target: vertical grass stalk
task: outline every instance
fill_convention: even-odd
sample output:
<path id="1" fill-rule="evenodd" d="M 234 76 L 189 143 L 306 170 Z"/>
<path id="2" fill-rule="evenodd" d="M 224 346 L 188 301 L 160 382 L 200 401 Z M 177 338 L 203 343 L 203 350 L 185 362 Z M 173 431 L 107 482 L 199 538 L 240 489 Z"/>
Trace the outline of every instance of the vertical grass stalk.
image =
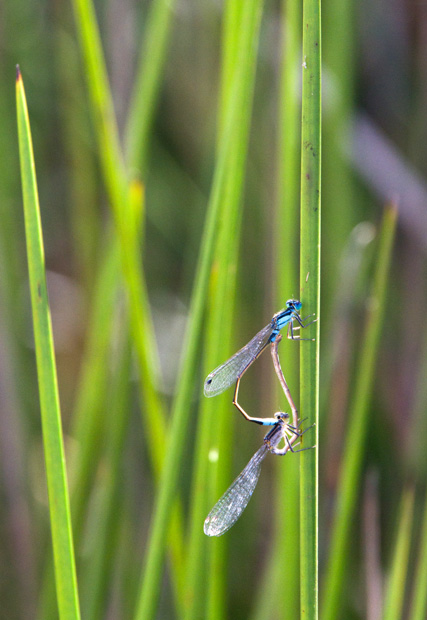
<path id="1" fill-rule="evenodd" d="M 233 125 L 227 175 L 223 188 L 221 222 L 216 246 L 210 291 L 210 311 L 206 326 L 207 344 L 204 367 L 206 374 L 231 352 L 229 346 L 232 330 L 232 312 L 234 305 L 236 270 L 241 214 L 241 203 L 252 102 L 262 0 L 240 1 L 230 0 L 226 3 L 221 96 L 219 102 L 218 145 L 224 140 L 224 123 L 229 116 L 233 103 L 233 82 L 242 84 L 239 94 L 240 120 Z M 224 602 L 218 582 L 223 582 L 223 542 L 207 539 L 203 531 L 203 522 L 213 497 L 207 490 L 218 487 L 217 472 L 223 468 L 209 461 L 209 453 L 215 449 L 224 460 L 223 435 L 219 430 L 225 403 L 229 403 L 224 415 L 229 417 L 230 398 L 203 400 L 199 420 L 192 499 L 192 511 L 190 527 L 186 600 L 188 604 L 186 619 L 216 616 L 215 608 L 222 617 Z M 207 598 L 203 567 L 207 555 L 216 568 L 210 567 Z M 207 599 L 211 612 L 202 612 Z M 215 484 L 206 484 L 206 478 L 216 478 Z"/>
<path id="2" fill-rule="evenodd" d="M 119 239 L 122 271 L 128 295 L 132 340 L 135 348 L 138 365 L 141 406 L 147 430 L 149 452 L 155 474 L 159 475 L 164 457 L 164 447 L 163 438 L 166 416 L 164 405 L 157 391 L 158 369 L 157 348 L 152 324 L 139 244 L 139 233 L 136 229 L 132 202 L 132 193 L 119 141 L 113 106 L 93 3 L 89 0 L 74 0 L 73 4 L 77 28 L 84 59 L 88 88 L 95 127 L 97 135 L 100 159 L 104 180 L 108 193 Z M 183 573 L 183 562 L 182 558 L 183 536 L 178 514 L 174 513 L 169 521 L 171 531 L 169 538 L 172 560 L 172 574 L 175 584 L 182 581 Z M 135 144 L 132 159 L 146 146 Z M 178 585 L 174 591 L 179 595 L 181 589 Z"/>
<path id="3" fill-rule="evenodd" d="M 127 159 L 130 170 L 139 170 L 145 176 L 149 147 L 149 138 L 159 91 L 162 83 L 161 79 L 166 57 L 174 9 L 175 0 L 153 0 L 150 4 L 140 55 L 135 84 L 132 95 L 129 116 L 126 128 L 125 147 Z"/>
<path id="4" fill-rule="evenodd" d="M 339 286 L 336 270 L 336 258 L 341 255 L 351 230 L 358 220 L 358 203 L 360 199 L 355 190 L 354 174 L 348 161 L 343 154 L 349 140 L 354 104 L 354 93 L 356 80 L 355 69 L 356 32 L 354 26 L 356 17 L 357 5 L 353 0 L 329 0 L 324 6 L 322 17 L 323 44 L 322 51 L 324 66 L 328 67 L 328 76 L 334 96 L 328 99 L 322 123 L 323 132 L 322 139 L 324 152 L 328 154 L 324 159 L 322 169 L 322 188 L 323 202 L 329 206 L 324 212 L 323 223 L 324 230 L 328 230 L 328 243 L 324 244 L 322 253 L 323 273 L 327 274 L 322 287 L 322 334 L 326 336 L 325 328 L 329 330 L 333 324 L 331 320 L 334 313 L 334 305 L 335 293 Z M 322 358 L 322 370 L 325 363 Z M 336 32 L 339 23 L 339 34 Z"/>
<path id="5" fill-rule="evenodd" d="M 210 347 L 209 352 L 211 361 L 217 353 L 224 353 L 231 339 L 233 325 L 231 318 L 235 300 L 237 268 L 242 211 L 241 206 L 244 182 L 253 98 L 263 0 L 228 0 L 226 6 L 229 29 L 234 30 L 234 37 L 225 37 L 224 45 L 231 44 L 224 48 L 224 71 L 222 78 L 220 117 L 226 121 L 229 116 L 233 100 L 233 83 L 241 82 L 239 122 L 233 128 L 233 145 L 224 196 L 224 213 L 221 219 L 216 258 L 216 263 L 221 271 L 218 275 L 213 291 L 209 330 Z M 229 482 L 225 477 L 229 474 L 231 457 L 230 453 L 234 437 L 230 429 L 229 408 L 221 407 L 210 441 L 209 453 L 216 451 L 220 460 L 209 464 L 209 509 L 221 494 Z M 226 550 L 226 540 L 209 540 L 208 571 L 212 578 L 209 582 L 206 611 L 206 619 L 219 620 L 226 615 L 224 593 L 226 582 L 223 576 L 227 573 Z M 225 329 L 225 340 L 223 344 L 215 344 L 215 339 L 225 324 L 229 326 Z M 225 139 L 222 130 L 227 128 L 224 123 L 219 126 L 220 139 Z M 220 354 L 211 368 L 227 355 Z"/>
<path id="6" fill-rule="evenodd" d="M 382 224 L 373 285 L 361 347 L 361 353 L 357 369 L 352 407 L 349 414 L 349 424 L 340 479 L 336 493 L 336 512 L 331 537 L 330 552 L 325 583 L 322 613 L 322 620 L 334 620 L 338 616 L 346 567 L 346 558 L 349 536 L 353 518 L 353 512 L 356 501 L 366 434 L 367 430 L 368 410 L 371 394 L 382 323 L 385 307 L 386 290 L 397 215 L 397 209 L 389 206 L 385 211 Z"/>
<path id="7" fill-rule="evenodd" d="M 320 309 L 320 268 L 321 160 L 321 23 L 320 0 L 304 0 L 303 9 L 302 111 L 301 142 L 301 205 L 300 285 L 302 306 L 319 317 Z M 318 448 L 301 453 L 300 478 L 300 565 L 301 587 L 301 618 L 308 620 L 316 620 L 318 616 Z M 315 438 L 309 437 L 318 446 L 319 396 L 319 361 L 320 325 L 318 321 L 315 325 L 315 343 L 303 343 L 300 352 L 300 416 L 309 418 L 309 423 L 315 422 Z"/>
<path id="8" fill-rule="evenodd" d="M 419 554 L 413 581 L 412 602 L 412 606 L 409 618 L 412 620 L 424 620 L 427 615 L 427 535 L 427 502 L 425 499 L 424 512 L 421 533 L 420 542 L 418 546 L 418 552 Z"/>
<path id="9" fill-rule="evenodd" d="M 162 571 L 162 562 L 164 551 L 164 533 L 169 521 L 170 503 L 175 496 L 179 470 L 185 444 L 187 425 L 189 417 L 191 397 L 194 390 L 194 378 L 197 374 L 197 356 L 214 249 L 225 188 L 230 181 L 228 170 L 233 156 L 234 129 L 240 122 L 242 104 L 242 93 L 246 93 L 245 86 L 247 78 L 245 69 L 245 56 L 242 51 L 242 70 L 238 72 L 233 88 L 229 110 L 218 155 L 200 251 L 190 307 L 188 324 L 184 342 L 179 375 L 177 379 L 177 390 L 172 409 L 172 419 L 165 454 L 165 463 L 162 473 L 154 513 L 136 616 L 137 620 L 147 620 L 154 617 Z"/>
<path id="10" fill-rule="evenodd" d="M 398 528 L 393 559 L 392 559 L 390 575 L 388 581 L 384 604 L 383 620 L 398 620 L 403 617 L 403 604 L 405 592 L 405 588 L 409 565 L 409 555 L 413 522 L 414 492 L 414 488 L 406 488 L 403 493 L 399 513 L 397 527 Z"/>
<path id="11" fill-rule="evenodd" d="M 294 0 L 283 0 L 282 5 L 282 39 L 279 114 L 278 187 L 277 224 L 275 248 L 276 252 L 275 261 L 277 268 L 275 276 L 277 283 L 277 301 L 275 305 L 277 309 L 283 307 L 286 299 L 299 296 L 298 285 L 299 178 L 301 129 L 300 124 L 300 84 L 299 79 L 301 44 L 301 4 Z M 275 514 L 278 543 L 274 545 L 274 560 L 273 576 L 279 580 L 283 570 L 283 549 L 286 549 L 287 588 L 281 588 L 278 580 L 275 590 L 277 594 L 276 609 L 287 609 L 290 617 L 297 617 L 299 608 L 299 541 L 296 527 L 283 527 L 283 520 L 289 524 L 297 524 L 299 507 L 299 458 L 287 458 L 282 462 L 277 463 L 279 488 L 276 515 Z M 298 365 L 299 357 L 299 345 L 286 340 L 282 344 L 281 358 L 285 375 L 292 394 L 297 396 L 299 375 Z M 280 396 L 283 400 L 283 394 L 280 389 Z"/>
<path id="12" fill-rule="evenodd" d="M 114 412 L 114 415 L 106 416 L 105 423 L 106 427 L 105 438 L 103 442 L 102 477 L 97 507 L 96 526 L 91 536 L 85 564 L 82 571 L 81 602 L 83 616 L 88 620 L 99 620 L 104 617 L 108 599 L 105 595 L 109 588 L 109 580 L 117 562 L 118 542 L 122 514 L 117 508 L 123 481 L 121 480 L 123 455 L 131 409 L 131 385 L 129 379 L 131 372 L 131 348 L 128 328 L 123 330 L 118 348 L 117 358 L 107 395 L 109 399 L 109 410 Z"/>
<path id="13" fill-rule="evenodd" d="M 299 2 L 294 0 L 284 0 L 281 4 L 281 62 L 278 111 L 277 203 L 274 231 L 274 252 L 273 263 L 276 269 L 274 276 L 276 287 L 274 298 L 274 306 L 276 310 L 284 306 L 285 301 L 291 297 L 299 297 L 298 257 L 299 239 L 299 213 L 298 209 L 300 161 L 300 87 L 299 80 L 301 45 L 301 7 Z M 299 609 L 299 541 L 296 525 L 299 519 L 299 456 L 289 454 L 286 459 L 275 460 L 277 484 L 274 521 L 275 535 L 271 542 L 271 554 L 267 568 L 259 585 L 258 600 L 251 620 L 266 620 L 272 617 L 276 609 L 286 609 L 290 617 L 297 618 Z M 284 339 L 281 344 L 280 356 L 285 375 L 292 394 L 296 396 L 299 377 L 299 345 Z M 286 549 L 286 560 L 287 588 L 280 587 L 284 568 L 283 549 Z M 280 398 L 285 398 L 278 384 L 276 391 Z M 283 528 L 284 522 L 290 525 Z"/>

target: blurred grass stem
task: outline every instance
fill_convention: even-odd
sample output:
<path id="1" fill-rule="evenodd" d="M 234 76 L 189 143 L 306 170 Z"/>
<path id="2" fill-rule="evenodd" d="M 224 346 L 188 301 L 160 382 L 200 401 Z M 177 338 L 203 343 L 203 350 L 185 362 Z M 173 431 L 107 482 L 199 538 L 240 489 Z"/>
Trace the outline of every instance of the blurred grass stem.
<path id="1" fill-rule="evenodd" d="M 364 452 L 366 435 L 368 431 L 368 415 L 382 323 L 385 311 L 386 292 L 398 209 L 394 206 L 389 206 L 385 210 L 381 227 L 377 257 L 371 296 L 368 302 L 365 328 L 361 343 L 361 352 L 356 374 L 354 394 L 350 411 L 346 445 L 343 451 L 344 458 L 341 468 L 341 473 L 336 493 L 336 511 L 331 536 L 330 552 L 325 582 L 322 615 L 322 620 L 334 620 L 339 613 L 346 566 L 346 561 L 350 532 L 353 521 L 353 512 L 356 500 L 361 472 L 362 459 Z"/>

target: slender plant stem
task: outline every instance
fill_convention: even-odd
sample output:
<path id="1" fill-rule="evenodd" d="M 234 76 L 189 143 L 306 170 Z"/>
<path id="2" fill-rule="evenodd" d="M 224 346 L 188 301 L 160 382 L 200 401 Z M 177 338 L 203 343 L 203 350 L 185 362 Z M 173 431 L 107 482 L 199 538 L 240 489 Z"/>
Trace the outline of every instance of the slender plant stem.
<path id="1" fill-rule="evenodd" d="M 321 187 L 321 25 L 320 0 L 305 0 L 303 4 L 302 122 L 301 143 L 301 221 L 300 276 L 301 300 L 306 308 L 318 316 L 320 311 L 320 239 Z M 318 448 L 301 453 L 300 478 L 300 529 L 301 618 L 308 620 L 316 620 L 318 616 Z M 301 416 L 309 416 L 309 422 L 316 423 L 315 431 L 316 437 L 314 444 L 318 445 L 319 399 L 319 363 L 320 325 L 318 321 L 315 325 L 315 343 L 305 343 L 300 352 L 300 385 L 301 393 L 300 404 Z"/>

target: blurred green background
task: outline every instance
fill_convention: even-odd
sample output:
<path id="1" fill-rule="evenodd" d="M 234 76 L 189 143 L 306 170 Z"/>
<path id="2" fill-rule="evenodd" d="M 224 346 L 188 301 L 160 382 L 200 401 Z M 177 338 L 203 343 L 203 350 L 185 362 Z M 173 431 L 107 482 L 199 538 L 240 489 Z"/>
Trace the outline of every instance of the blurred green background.
<path id="1" fill-rule="evenodd" d="M 137 363 L 128 342 L 126 295 L 117 282 L 119 268 L 115 230 L 86 78 L 88 74 L 70 3 L 5 0 L 0 11 L 0 456 L 0 618 L 55 618 L 48 512 L 28 284 L 17 140 L 14 90 L 15 64 L 20 63 L 26 91 L 34 144 L 69 482 L 71 490 L 80 467 L 79 487 L 72 491 L 72 507 L 79 506 L 74 535 L 82 618 L 133 618 L 157 485 L 149 452 L 153 439 L 141 417 Z M 326 0 L 323 4 L 322 279 L 321 309 L 319 539 L 320 607 L 332 583 L 329 570 L 342 459 L 352 441 L 349 416 L 358 397 L 357 378 L 363 358 L 364 327 L 372 309 L 371 291 L 378 258 L 379 234 L 385 205 L 397 204 L 398 220 L 385 299 L 381 337 L 374 361 L 353 488 L 356 494 L 348 530 L 335 611 L 324 618 L 426 618 L 425 596 L 415 616 L 415 591 L 422 599 L 427 537 L 423 531 L 427 459 L 427 332 L 425 328 L 427 223 L 426 143 L 427 75 L 427 5 L 381 1 L 356 3 Z M 141 273 L 145 276 L 155 337 L 160 365 L 155 391 L 169 420 L 180 359 L 218 149 L 218 113 L 224 57 L 224 4 L 215 1 L 141 2 L 97 2 L 95 7 L 123 153 L 129 145 L 129 113 L 143 41 L 158 37 L 151 21 L 153 7 L 164 5 L 170 19 L 142 152 L 126 163 L 128 178 L 142 180 L 145 191 L 143 222 L 139 229 L 142 251 Z M 288 22 L 301 23 L 297 4 L 268 1 L 263 5 L 241 219 L 231 244 L 231 270 L 236 270 L 230 322 L 223 326 L 228 349 L 214 366 L 245 344 L 291 296 L 298 298 L 298 139 L 292 152 L 296 168 L 288 183 L 294 216 L 280 215 L 287 188 L 277 177 L 284 158 L 279 151 L 292 131 L 283 119 L 290 105 L 282 90 L 288 40 L 301 35 L 288 29 Z M 298 618 L 298 561 L 280 536 L 285 529 L 291 546 L 298 544 L 298 512 L 286 512 L 287 487 L 295 486 L 299 467 L 285 472 L 283 460 L 268 458 L 251 506 L 221 544 L 218 605 L 193 611 L 195 618 Z M 178 489 L 183 546 L 174 570 L 165 561 L 157 618 L 184 617 L 188 605 L 186 576 L 194 482 L 193 469 L 198 458 L 195 442 L 205 369 L 201 328 Z M 262 442 L 262 431 L 243 422 L 231 405 L 231 390 L 218 405 L 229 421 L 221 429 L 229 438 L 220 495 Z M 269 416 L 287 406 L 276 390 L 272 364 L 266 352 L 242 380 L 241 401 L 251 414 Z M 284 342 L 282 363 L 293 394 L 298 402 L 298 348 L 309 343 Z M 201 540 L 199 600 L 208 602 L 210 540 Z M 302 58 L 300 52 L 292 68 L 294 100 L 299 106 Z M 160 451 L 166 447 L 169 427 L 166 421 L 157 440 Z M 400 602 L 389 603 L 397 582 L 402 589 Z M 145 48 L 145 72 L 156 61 Z M 397 565 L 403 572 L 393 581 Z"/>

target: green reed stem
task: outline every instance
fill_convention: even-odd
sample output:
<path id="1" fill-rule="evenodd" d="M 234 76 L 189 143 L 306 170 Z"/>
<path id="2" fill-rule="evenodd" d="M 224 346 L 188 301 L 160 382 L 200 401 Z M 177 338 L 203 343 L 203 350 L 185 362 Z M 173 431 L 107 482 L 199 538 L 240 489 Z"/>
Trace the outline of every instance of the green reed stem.
<path id="1" fill-rule="evenodd" d="M 320 267 L 321 159 L 321 28 L 320 0 L 305 0 L 303 4 L 302 123 L 301 140 L 301 220 L 300 279 L 301 301 L 309 313 L 315 312 L 318 318 L 320 310 Z M 318 448 L 300 454 L 300 533 L 301 617 L 307 620 L 317 620 L 318 614 Z M 313 330 L 316 339 L 315 343 L 303 343 L 300 352 L 300 416 L 308 416 L 310 423 L 315 422 L 314 444 L 318 444 L 319 398 L 319 361 L 320 325 L 318 321 Z"/>

